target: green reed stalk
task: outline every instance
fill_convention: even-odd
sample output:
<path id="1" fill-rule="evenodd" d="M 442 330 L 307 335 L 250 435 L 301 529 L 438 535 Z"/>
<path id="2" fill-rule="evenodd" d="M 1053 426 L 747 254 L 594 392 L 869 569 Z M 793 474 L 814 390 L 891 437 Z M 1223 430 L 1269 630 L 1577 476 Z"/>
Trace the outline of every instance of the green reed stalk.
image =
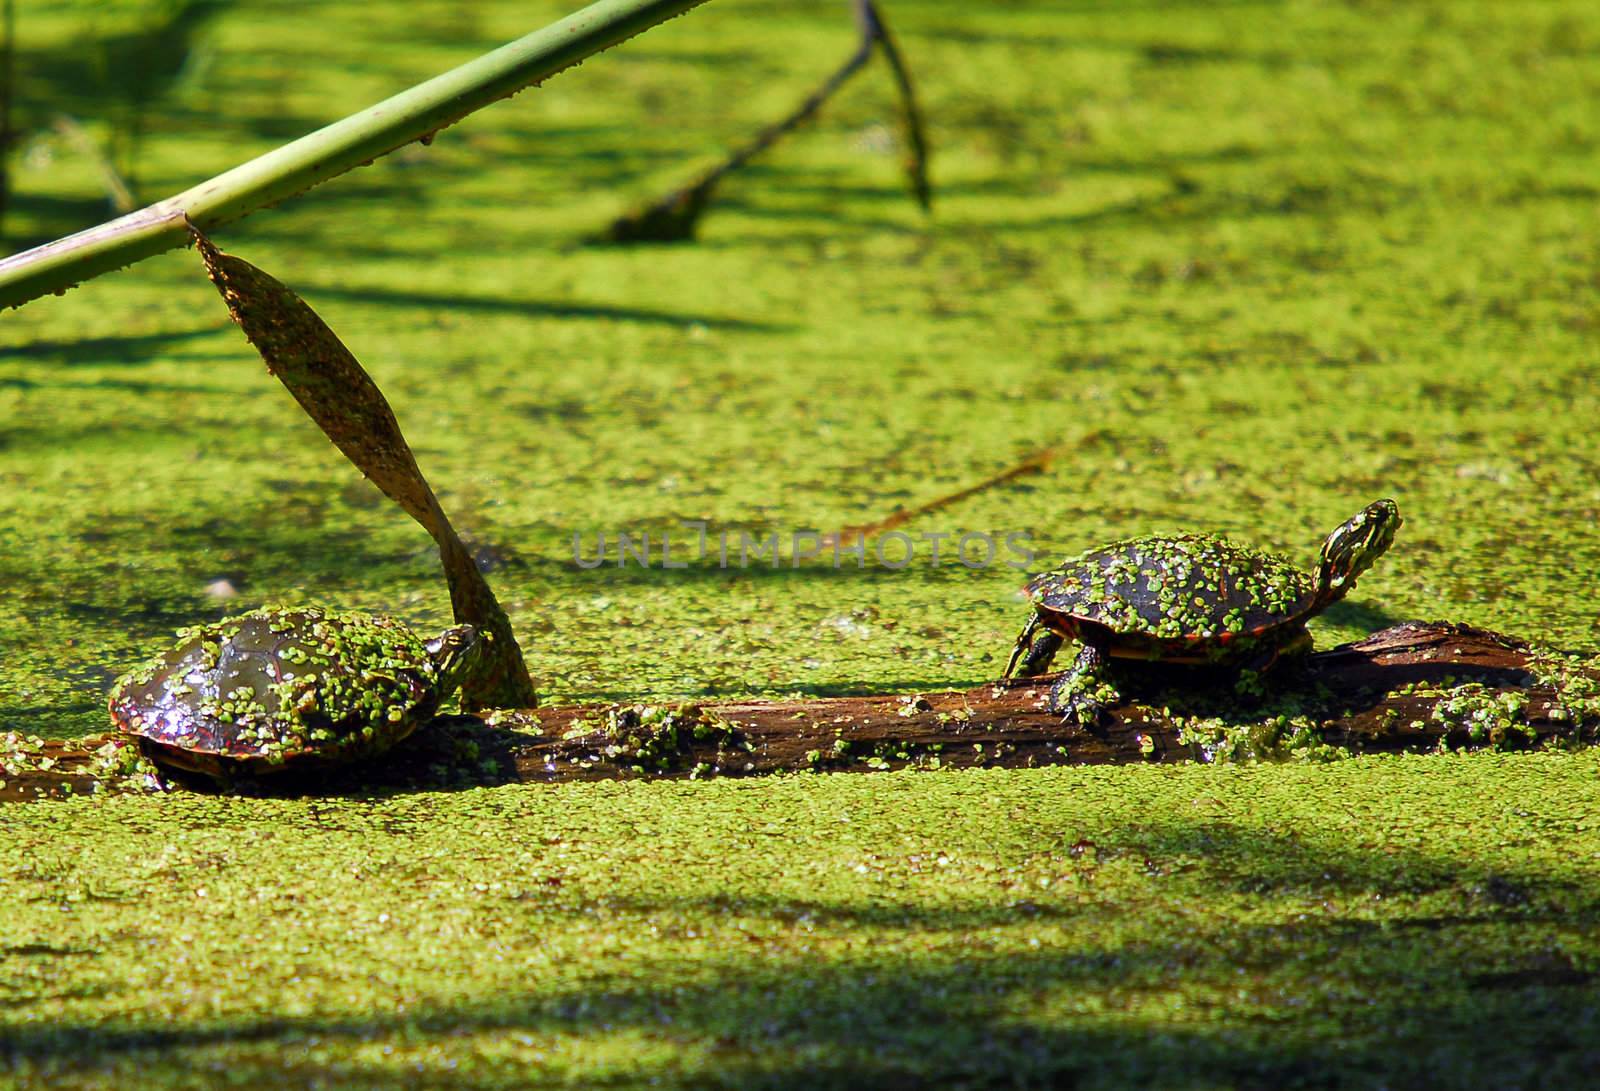
<path id="1" fill-rule="evenodd" d="M 189 242 L 188 222 L 207 231 L 294 195 L 417 140 L 430 142 L 434 134 L 477 110 L 574 65 L 588 57 L 705 2 L 701 0 L 599 0 L 572 15 L 439 76 L 166 199 L 119 218 L 0 261 L 0 307 L 14 307 Z"/>

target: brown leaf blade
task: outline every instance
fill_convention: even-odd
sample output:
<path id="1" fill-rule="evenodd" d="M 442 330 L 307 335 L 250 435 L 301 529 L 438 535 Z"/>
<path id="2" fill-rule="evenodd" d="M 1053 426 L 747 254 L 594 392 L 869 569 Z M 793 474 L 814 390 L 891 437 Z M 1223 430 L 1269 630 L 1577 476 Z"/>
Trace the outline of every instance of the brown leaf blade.
<path id="1" fill-rule="evenodd" d="M 285 285 L 243 259 L 224 253 L 190 225 L 210 278 L 236 321 L 267 366 L 326 435 L 357 468 L 429 532 L 438 545 L 457 622 L 475 625 L 491 639 L 482 667 L 462 684 L 462 704 L 469 709 L 529 707 L 537 703 L 534 687 L 508 619 L 421 472 L 389 404 L 367 372 L 316 312 Z"/>

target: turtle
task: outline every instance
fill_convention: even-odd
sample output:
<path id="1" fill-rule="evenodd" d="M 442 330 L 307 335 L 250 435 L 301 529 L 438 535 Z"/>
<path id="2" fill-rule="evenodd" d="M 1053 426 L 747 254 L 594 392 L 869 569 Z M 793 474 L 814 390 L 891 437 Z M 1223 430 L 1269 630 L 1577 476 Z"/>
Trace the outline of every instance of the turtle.
<path id="1" fill-rule="evenodd" d="M 1156 535 L 1119 541 L 1085 552 L 1033 577 L 1024 587 L 1035 610 L 1017 638 L 1004 678 L 1044 674 L 1066 639 L 1082 645 L 1076 660 L 1051 688 L 1046 706 L 1066 723 L 1092 726 L 1121 697 L 1107 670 L 1113 657 L 1265 671 L 1285 654 L 1305 654 L 1312 644 L 1305 622 L 1345 596 L 1358 579 L 1390 546 L 1402 521 L 1395 501 L 1386 498 L 1369 504 L 1326 536 L 1316 573 L 1306 573 L 1286 557 L 1260 552 L 1220 537 L 1201 534 Z"/>
<path id="2" fill-rule="evenodd" d="M 379 615 L 302 606 L 264 608 L 180 631 L 175 645 L 117 679 L 109 694 L 109 711 L 117 730 L 137 738 L 150 759 L 169 768 L 206 774 L 227 783 L 236 777 L 338 764 L 379 754 L 428 720 L 472 668 L 485 643 L 475 626 L 459 625 L 425 641 L 399 620 Z"/>

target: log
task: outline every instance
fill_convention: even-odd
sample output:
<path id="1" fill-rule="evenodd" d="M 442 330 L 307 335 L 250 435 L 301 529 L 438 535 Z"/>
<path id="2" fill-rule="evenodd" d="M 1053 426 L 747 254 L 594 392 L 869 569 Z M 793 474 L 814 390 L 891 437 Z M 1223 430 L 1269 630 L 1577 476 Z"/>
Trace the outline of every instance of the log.
<path id="1" fill-rule="evenodd" d="M 378 761 L 356 769 L 279 774 L 234 786 L 234 790 L 275 794 L 322 794 L 639 777 L 698 778 L 782 773 L 1244 760 L 1487 747 L 1517 749 L 1593 742 L 1600 733 L 1600 656 L 1586 658 L 1540 649 L 1501 633 L 1444 622 L 1407 622 L 1316 654 L 1253 685 L 1213 670 L 1118 662 L 1125 701 L 1093 728 L 1064 724 L 1044 707 L 1050 676 L 935 693 L 660 704 L 587 705 L 499 711 L 486 717 L 442 716 Z M 0 748 L 0 800 L 21 800 L 98 791 L 159 790 L 179 784 L 216 790 L 210 782 L 105 772 L 122 742 L 111 735 Z"/>

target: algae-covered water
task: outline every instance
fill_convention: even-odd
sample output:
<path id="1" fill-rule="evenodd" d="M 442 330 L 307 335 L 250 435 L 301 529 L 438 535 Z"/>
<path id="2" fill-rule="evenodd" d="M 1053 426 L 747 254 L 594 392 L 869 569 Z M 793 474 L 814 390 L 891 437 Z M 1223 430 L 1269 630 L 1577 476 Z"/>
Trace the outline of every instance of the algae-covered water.
<path id="1" fill-rule="evenodd" d="M 1008 534 L 1047 557 L 1151 529 L 1214 529 L 1311 561 L 1324 533 L 1373 498 L 1394 496 L 1407 519 L 1394 548 L 1313 631 L 1324 645 L 1409 617 L 1450 619 L 1579 650 L 1600 647 L 1600 169 L 1600 15 L 1590 3 L 885 3 L 914 72 L 935 146 L 935 215 L 925 219 L 903 192 L 891 82 L 874 64 L 807 129 L 728 182 L 693 246 L 586 248 L 578 240 L 787 109 L 852 49 L 843 5 L 716 1 L 442 134 L 217 234 L 217 242 L 301 291 L 378 379 L 445 506 L 477 548 L 550 702 L 926 689 L 974 685 L 997 675 L 1024 614 Z M 1596 1009 L 1594 757 L 1582 755 L 1353 762 L 1327 769 L 822 777 L 739 785 L 519 787 L 378 801 L 95 800 L 0 811 L 0 1036 L 36 1075 L 96 1058 L 201 1085 L 216 1066 L 381 1086 L 402 1069 L 421 1081 L 790 1082 L 816 1064 L 827 1078 L 1144 1082 L 1173 1086 L 1347 1082 L 1426 1055 L 1462 1086 L 1542 1047 L 1562 1064 L 1599 1063 L 1579 1031 Z M 182 251 L 0 316 L 0 729 L 59 736 L 102 730 L 108 680 L 185 625 L 276 600 L 381 610 L 436 629 L 450 617 L 431 542 L 330 447 L 231 326 L 194 253 Z M 190 67 L 149 118 L 137 180 L 150 197 L 178 190 L 549 20 L 564 4 L 412 4 L 375 19 L 369 4 L 233 6 L 208 23 Z M 1050 466 L 908 523 L 911 563 L 720 566 L 714 543 L 865 523 L 996 475 L 1047 446 Z M 8 250 L 105 217 L 95 165 L 63 138 L 38 129 L 16 152 Z M 23 91 L 67 106 L 94 137 L 122 113 L 51 73 L 92 25 L 109 35 L 138 11 L 53 3 L 20 15 Z M 682 568 L 574 564 L 573 543 L 671 532 Z M 1107 847 L 1111 887 L 1084 887 L 1082 838 Z M 963 534 L 1001 543 L 993 565 L 949 563 Z M 684 521 L 705 523 L 713 549 L 699 561 Z"/>
<path id="2" fill-rule="evenodd" d="M 1596 1065 L 1596 758 L 1483 754 L 1276 767 L 1069 769 L 491 789 L 374 802 L 119 798 L 11 808 L 1 838 L 8 859 L 0 994 L 12 1077 L 45 1085 L 430 1087 L 681 1086 L 1483 1087 L 1583 1087 Z"/>

